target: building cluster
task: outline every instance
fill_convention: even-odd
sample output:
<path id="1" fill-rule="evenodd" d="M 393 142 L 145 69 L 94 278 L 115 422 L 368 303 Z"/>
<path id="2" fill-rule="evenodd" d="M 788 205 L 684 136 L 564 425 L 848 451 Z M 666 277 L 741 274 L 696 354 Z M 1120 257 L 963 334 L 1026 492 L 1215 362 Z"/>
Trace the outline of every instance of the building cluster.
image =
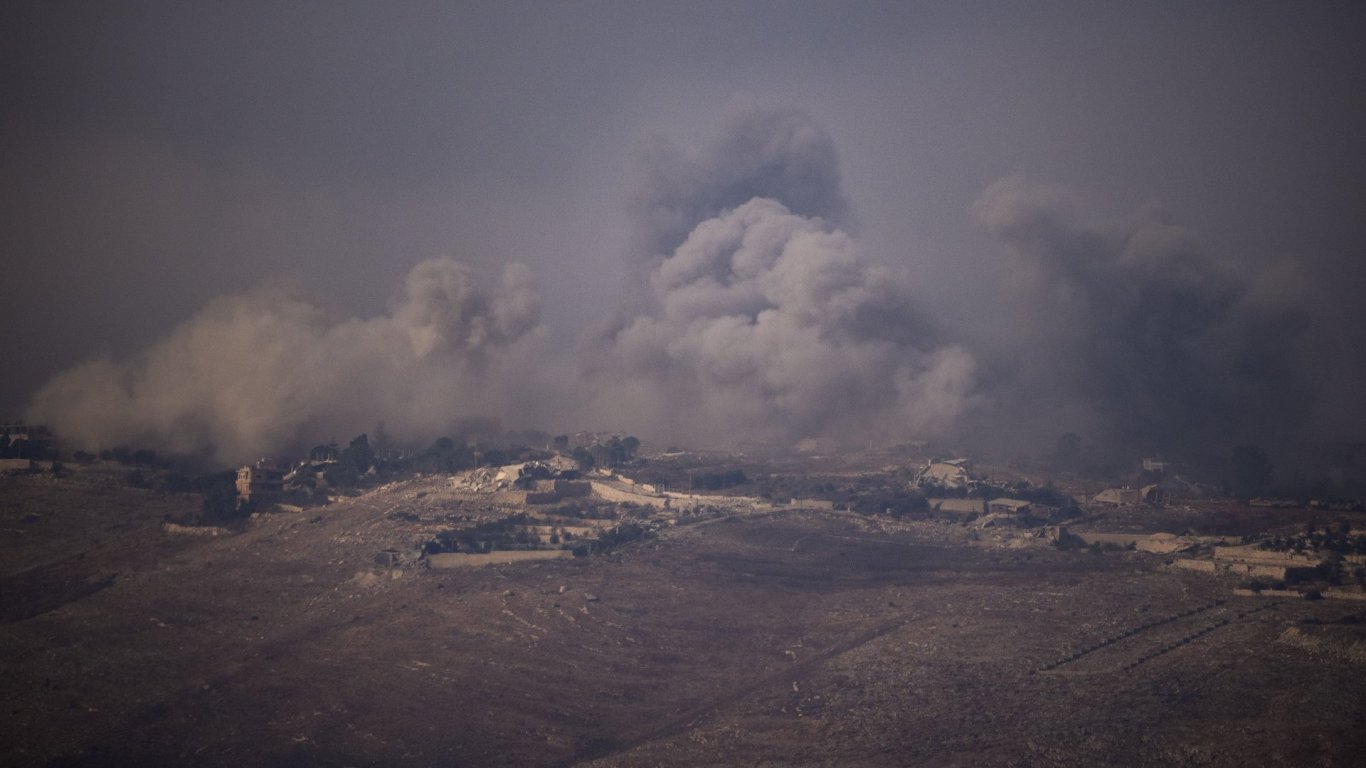
<path id="1" fill-rule="evenodd" d="M 931 515 L 935 518 L 969 525 L 975 528 L 1003 527 L 1032 529 L 1046 522 L 1057 520 L 1063 512 L 1060 508 L 1015 498 L 1000 497 L 996 498 L 930 498 L 926 500 Z"/>
<path id="2" fill-rule="evenodd" d="M 587 497 L 593 489 L 588 481 L 559 476 L 553 477 L 532 478 L 518 482 L 513 489 L 497 492 L 493 499 L 499 503 L 540 505 L 558 503 L 566 498 Z"/>
<path id="3" fill-rule="evenodd" d="M 1172 486 L 1174 495 L 1182 496 L 1173 474 L 1141 487 L 1111 487 L 1086 498 L 1034 493 L 1027 481 L 1003 486 L 975 473 L 971 459 L 932 459 L 916 470 L 911 485 L 924 499 L 931 517 L 981 528 L 997 526 L 1028 529 L 1060 546 L 1136 551 L 1173 556 L 1172 567 L 1277 582 L 1305 582 L 1324 575 L 1327 549 L 1320 554 L 1311 540 L 1238 546 L 1222 538 L 1183 534 L 1068 531 L 1079 502 L 1096 507 L 1162 506 L 1165 487 Z M 475 544 L 440 545 L 435 554 L 487 554 L 497 550 L 536 551 L 582 545 L 602 533 L 593 524 L 581 531 L 551 505 L 591 497 L 587 507 L 577 503 L 566 506 L 574 516 L 595 504 L 616 505 L 635 511 L 642 526 L 677 522 L 650 512 L 711 506 L 736 510 L 796 509 L 833 510 L 837 504 L 827 499 L 796 499 L 780 504 L 767 497 L 707 496 L 672 492 L 619 475 L 601 465 L 633 455 L 639 441 L 584 433 L 574 436 L 577 453 L 587 451 L 582 442 L 604 453 L 599 467 L 585 470 L 583 461 L 568 455 L 569 437 L 556 438 L 557 457 L 479 468 L 450 476 L 450 491 L 461 494 L 478 494 L 505 511 L 512 506 L 525 519 L 515 524 L 502 518 L 479 521 L 470 534 L 491 526 Z M 239 468 L 235 484 L 239 503 L 252 506 L 278 503 L 311 478 L 321 480 L 325 469 L 338 461 L 334 450 L 325 445 L 289 474 L 275 461 L 265 458 Z M 1344 550 L 1346 539 L 1337 542 L 1338 580 L 1349 572 L 1366 573 L 1366 537 L 1349 542 L 1357 551 Z M 1171 465 L 1155 459 L 1144 459 L 1143 472 L 1164 475 Z M 465 536 L 464 528 L 450 535 Z M 394 560 L 387 550 L 381 556 Z"/>

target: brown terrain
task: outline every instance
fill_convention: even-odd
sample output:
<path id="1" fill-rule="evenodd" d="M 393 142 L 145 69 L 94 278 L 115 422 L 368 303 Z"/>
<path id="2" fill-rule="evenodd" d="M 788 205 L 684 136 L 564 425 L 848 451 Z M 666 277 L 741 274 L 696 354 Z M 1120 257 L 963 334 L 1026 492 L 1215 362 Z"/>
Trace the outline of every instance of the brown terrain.
<path id="1" fill-rule="evenodd" d="M 4 704 L 0 764 L 17 766 L 178 765 L 229 766 L 573 766 L 793 765 L 826 766 L 1361 765 L 1366 756 L 1366 603 L 1235 597 L 1224 580 L 1167 567 L 1167 557 L 1139 552 L 1062 551 L 1030 536 L 826 511 L 736 513 L 673 527 L 604 555 L 449 570 L 428 569 L 409 554 L 425 535 L 414 520 L 461 512 L 461 501 L 415 495 L 415 484 L 367 493 L 314 510 L 263 514 L 240 531 L 212 537 L 170 533 L 162 524 L 200 499 L 123 487 L 116 472 L 93 467 L 63 478 L 29 475 L 0 478 L 0 679 Z M 397 567 L 377 567 L 374 554 L 391 547 L 406 554 Z"/>

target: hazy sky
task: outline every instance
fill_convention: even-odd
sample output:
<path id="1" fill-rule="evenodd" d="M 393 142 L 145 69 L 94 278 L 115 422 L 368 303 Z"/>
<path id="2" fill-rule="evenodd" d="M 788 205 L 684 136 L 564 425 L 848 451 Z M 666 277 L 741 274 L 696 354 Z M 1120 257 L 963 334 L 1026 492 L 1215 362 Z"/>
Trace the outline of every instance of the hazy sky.
<path id="1" fill-rule="evenodd" d="M 543 359 L 573 369 L 587 338 L 623 321 L 617 310 L 642 301 L 654 334 L 678 324 L 656 254 L 641 254 L 640 196 L 671 151 L 699 170 L 745 115 L 791 111 L 833 147 L 829 194 L 848 205 L 835 226 L 858 245 L 824 250 L 811 263 L 892 269 L 918 312 L 935 318 L 932 341 L 876 340 L 877 365 L 920 398 L 959 348 L 975 359 L 974 380 L 953 397 L 968 420 L 975 402 L 1067 395 L 1020 361 L 1036 346 L 1042 359 L 1075 360 L 1103 343 L 1079 336 L 1064 347 L 1037 311 L 1058 297 L 1038 279 L 1140 281 L 1156 267 L 1135 265 L 1126 246 L 1106 251 L 1114 269 L 1082 279 L 1032 252 L 1059 232 L 1131 241 L 1159 227 L 1229 277 L 1203 278 L 1204 318 L 1162 330 L 1177 337 L 1195 327 L 1204 354 L 1277 336 L 1276 363 L 1302 372 L 1304 380 L 1246 399 L 1250 409 L 1276 396 L 1298 398 L 1318 433 L 1360 438 L 1366 430 L 1363 247 L 1366 242 L 1366 16 L 1355 3 L 370 2 L 76 3 L 43 1 L 0 5 L 0 253 L 3 259 L 0 413 L 17 417 L 51 376 L 94 358 L 127 366 L 217 298 L 277 285 L 320 306 L 332 322 L 390 318 L 408 330 L 416 275 L 463 286 L 465 264 L 477 284 L 497 286 L 508 262 L 525 263 L 534 281 Z M 1228 363 L 1172 363 L 1163 382 L 1132 396 L 1156 397 L 1190 377 L 1259 377 L 1253 356 L 1231 353 Z M 1059 207 L 1045 236 L 1018 222 L 1040 199 Z M 494 315 L 523 294 L 507 282 L 476 301 Z M 1098 291 L 1080 308 L 1072 291 L 1067 318 L 1097 325 Z M 795 412 L 801 396 L 775 382 L 787 410 L 746 412 L 755 421 Z M 830 334 L 787 303 L 792 333 Z M 1096 409 L 1123 407 L 1121 393 L 1086 389 Z M 1185 287 L 1168 285 L 1156 306 L 1186 306 Z M 1129 436 L 1132 425 L 1102 427 L 1078 415 L 1078 426 Z M 575 414 L 602 414 L 587 395 L 573 396 Z M 811 228 L 768 210 L 792 235 Z M 1001 378 L 1024 382 L 1007 396 L 991 389 Z M 1104 301 L 1146 303 L 1147 289 Z M 681 231 L 722 211 L 699 210 Z M 629 354 L 616 360 L 620 376 L 634 370 Z M 983 197 L 1005 178 L 1006 194 Z"/>

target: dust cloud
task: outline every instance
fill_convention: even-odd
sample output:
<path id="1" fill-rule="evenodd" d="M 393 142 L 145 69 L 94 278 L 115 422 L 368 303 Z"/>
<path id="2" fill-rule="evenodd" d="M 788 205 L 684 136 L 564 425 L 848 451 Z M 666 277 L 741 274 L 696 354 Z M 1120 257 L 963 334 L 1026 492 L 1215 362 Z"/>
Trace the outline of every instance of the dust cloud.
<path id="1" fill-rule="evenodd" d="M 786 446 L 807 438 L 853 444 L 941 435 L 951 431 L 957 416 L 974 406 L 974 359 L 916 307 L 907 275 L 866 257 L 860 250 L 852 211 L 841 187 L 837 153 L 831 139 L 809 116 L 794 109 L 750 108 L 738 110 L 713 142 L 693 155 L 661 139 L 648 145 L 639 160 L 630 199 L 634 222 L 624 309 L 608 332 L 584 345 L 585 377 L 592 420 L 692 444 L 756 441 Z"/>
<path id="2" fill-rule="evenodd" d="M 496 286 L 482 286 L 471 270 L 450 258 L 440 258 L 419 263 L 408 274 L 389 314 L 377 317 L 336 319 L 307 299 L 271 289 L 218 298 L 150 348 L 129 360 L 96 359 L 57 375 L 36 393 L 28 418 L 49 425 L 72 447 L 94 450 L 121 445 L 151 446 L 168 452 L 233 462 L 335 438 L 343 439 L 383 421 L 392 432 L 412 438 L 430 437 L 454 420 L 506 409 L 517 380 L 506 373 L 536 342 L 540 308 L 529 270 L 518 264 L 508 265 Z"/>
<path id="3" fill-rule="evenodd" d="M 403 440 L 425 440 L 465 418 L 498 419 L 527 426 L 623 429 L 664 443 L 732 445 L 749 441 L 789 446 L 809 437 L 848 445 L 1011 434 L 1044 450 L 1065 430 L 1125 453 L 1216 451 L 1241 442 L 1292 439 L 1314 401 L 1296 358 L 1308 326 L 1293 303 L 1241 276 L 1202 250 L 1196 238 L 1154 206 L 1113 221 L 1093 214 L 1079 192 L 1010 176 L 987 187 L 970 214 L 1011 263 L 1012 279 L 974 335 L 920 310 L 915 296 L 934 287 L 916 284 L 900 255 L 864 253 L 830 136 L 800 110 L 748 108 L 736 112 L 714 141 L 693 153 L 656 138 L 641 150 L 626 198 L 632 220 L 620 300 L 573 349 L 578 368 L 548 373 L 537 291 L 530 269 L 514 263 L 491 285 L 448 257 L 413 267 L 387 315 L 338 319 L 307 299 L 270 289 L 219 298 L 143 353 L 127 360 L 96 359 L 57 375 L 38 392 L 27 415 L 83 449 L 133 444 L 233 461 L 356 433 L 382 421 Z"/>

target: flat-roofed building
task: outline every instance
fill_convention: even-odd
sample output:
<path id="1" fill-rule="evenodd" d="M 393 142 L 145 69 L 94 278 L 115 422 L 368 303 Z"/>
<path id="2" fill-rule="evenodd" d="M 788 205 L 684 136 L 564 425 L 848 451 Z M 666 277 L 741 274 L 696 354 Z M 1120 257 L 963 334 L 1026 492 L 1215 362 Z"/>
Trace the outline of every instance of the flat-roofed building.
<path id="1" fill-rule="evenodd" d="M 253 465 L 244 465 L 238 469 L 236 484 L 237 494 L 240 501 L 246 503 L 271 503 L 279 499 L 283 493 L 283 482 L 284 472 L 272 458 L 261 458 Z"/>
<path id="2" fill-rule="evenodd" d="M 967 519 L 986 514 L 987 510 L 985 501 L 981 499 L 959 498 L 926 499 L 930 510 L 946 518 Z"/>

